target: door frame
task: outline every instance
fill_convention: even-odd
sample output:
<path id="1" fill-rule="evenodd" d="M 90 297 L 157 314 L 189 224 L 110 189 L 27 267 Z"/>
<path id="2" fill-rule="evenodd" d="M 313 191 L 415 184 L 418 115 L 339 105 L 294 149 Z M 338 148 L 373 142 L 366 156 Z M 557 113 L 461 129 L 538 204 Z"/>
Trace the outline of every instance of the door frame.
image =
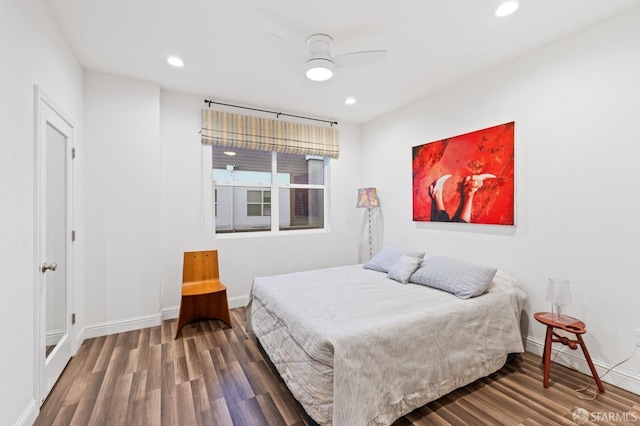
<path id="1" fill-rule="evenodd" d="M 38 410 L 48 395 L 43 386 L 43 377 L 45 372 L 46 358 L 42 356 L 46 337 L 45 319 L 42 314 L 44 303 L 46 307 L 46 300 L 42 300 L 41 291 L 44 281 L 44 273 L 40 270 L 42 261 L 42 250 L 46 237 L 43 233 L 43 224 L 46 219 L 46 207 L 42 201 L 44 187 L 46 156 L 46 128 L 44 107 L 48 107 L 63 121 L 70 127 L 71 131 L 68 137 L 67 148 L 69 160 L 66 167 L 67 213 L 67 229 L 70 233 L 74 226 L 75 198 L 74 171 L 71 152 L 74 148 L 76 128 L 72 120 L 38 85 L 34 85 L 34 265 L 34 356 L 33 360 L 34 366 L 34 396 Z M 70 356 L 74 356 L 78 348 L 75 329 L 71 322 L 71 314 L 74 310 L 74 252 L 70 234 L 66 240 L 66 273 L 67 285 L 65 323 L 68 327 L 67 337 L 70 345 Z"/>

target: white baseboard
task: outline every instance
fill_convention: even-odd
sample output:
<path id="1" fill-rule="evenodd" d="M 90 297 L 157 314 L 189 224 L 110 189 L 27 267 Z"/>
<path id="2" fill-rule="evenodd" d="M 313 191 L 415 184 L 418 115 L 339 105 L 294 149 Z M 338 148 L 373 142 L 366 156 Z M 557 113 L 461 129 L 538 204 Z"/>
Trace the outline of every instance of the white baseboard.
<path id="1" fill-rule="evenodd" d="M 120 320 L 108 321 L 100 323 L 86 325 L 83 334 L 85 339 L 124 332 L 161 325 L 161 314 L 157 313 L 129 318 Z"/>
<path id="2" fill-rule="evenodd" d="M 35 399 L 32 399 L 16 422 L 14 426 L 28 426 L 32 425 L 35 421 L 39 412 L 37 404 Z"/>
<path id="3" fill-rule="evenodd" d="M 243 307 L 247 305 L 249 301 L 249 295 L 245 296 L 237 296 L 228 298 L 229 309 L 240 307 Z M 162 320 L 173 319 L 177 318 L 179 314 L 179 306 L 172 306 L 174 307 L 163 308 L 161 312 Z"/>
<path id="4" fill-rule="evenodd" d="M 82 340 L 112 334 L 124 332 L 161 325 L 162 320 L 177 318 L 179 313 L 179 306 L 172 306 L 174 307 L 163 308 L 160 313 L 134 317 L 130 318 L 87 325 L 81 333 Z M 249 295 L 245 296 L 239 296 L 228 298 L 229 307 L 232 308 L 246 306 L 249 300 Z"/>
<path id="5" fill-rule="evenodd" d="M 75 346 L 74 351 L 73 349 L 74 355 L 78 350 L 84 341 L 85 337 L 85 333 L 86 331 L 84 327 L 82 327 L 78 332 L 76 335 Z"/>
<path id="6" fill-rule="evenodd" d="M 162 320 L 165 320 L 178 318 L 179 314 L 179 306 L 175 306 L 167 308 L 163 308 L 161 314 Z"/>
<path id="7" fill-rule="evenodd" d="M 248 304 L 249 300 L 249 296 L 247 295 L 245 296 L 238 296 L 229 298 L 228 302 L 230 308 L 244 307 Z"/>
<path id="8" fill-rule="evenodd" d="M 640 394 L 640 375 L 619 367 L 613 369 L 603 377 L 603 375 L 613 366 L 597 360 L 593 359 L 592 360 L 602 381 L 621 388 L 636 394 Z M 552 347 L 551 361 L 579 371 L 587 375 L 591 376 L 591 372 L 581 350 L 572 350 L 563 345 L 556 345 Z M 536 354 L 542 356 L 544 348 L 544 342 L 540 340 L 528 337 L 525 342 L 525 350 Z"/>
<path id="9" fill-rule="evenodd" d="M 60 329 L 58 330 L 50 330 L 46 332 L 45 341 L 46 346 L 50 346 L 55 345 L 61 340 L 64 335 L 65 331 L 64 329 Z"/>

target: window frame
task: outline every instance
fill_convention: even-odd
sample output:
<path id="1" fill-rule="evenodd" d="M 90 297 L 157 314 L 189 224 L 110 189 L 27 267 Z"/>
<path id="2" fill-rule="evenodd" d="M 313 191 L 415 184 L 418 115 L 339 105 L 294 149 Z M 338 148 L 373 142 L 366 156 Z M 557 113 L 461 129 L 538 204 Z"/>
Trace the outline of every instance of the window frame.
<path id="1" fill-rule="evenodd" d="M 247 216 L 266 217 L 271 216 L 271 198 L 270 197 L 268 203 L 265 200 L 265 193 L 269 192 L 269 198 L 271 195 L 271 189 L 259 188 L 261 189 L 255 189 L 247 190 Z M 251 191 L 260 193 L 260 201 L 250 201 L 248 196 Z M 249 213 L 249 206 L 260 206 L 260 214 L 253 215 Z M 269 214 L 265 214 L 265 207 L 267 204 L 269 207 Z"/>
<path id="2" fill-rule="evenodd" d="M 210 188 L 211 199 L 210 203 L 212 214 L 208 215 L 212 220 L 212 233 L 214 238 L 220 239 L 246 238 L 283 235 L 293 235 L 325 233 L 330 232 L 330 162 L 332 158 L 308 155 L 323 162 L 323 184 L 298 184 L 290 183 L 284 184 L 278 182 L 277 157 L 278 151 L 270 151 L 271 157 L 271 183 L 241 182 L 217 182 L 213 180 L 210 172 L 213 168 L 212 164 L 211 149 L 209 149 L 207 173 L 203 173 L 203 177 Z M 217 216 L 213 214 L 221 200 L 214 199 L 218 187 L 228 187 L 232 188 L 243 187 L 255 189 L 260 188 L 263 192 L 270 189 L 271 199 L 270 230 L 266 230 L 238 232 L 216 232 L 216 224 Z M 298 229 L 287 229 L 281 230 L 279 222 L 280 216 L 280 189 L 318 189 L 323 191 L 323 218 L 324 226 L 320 228 Z"/>

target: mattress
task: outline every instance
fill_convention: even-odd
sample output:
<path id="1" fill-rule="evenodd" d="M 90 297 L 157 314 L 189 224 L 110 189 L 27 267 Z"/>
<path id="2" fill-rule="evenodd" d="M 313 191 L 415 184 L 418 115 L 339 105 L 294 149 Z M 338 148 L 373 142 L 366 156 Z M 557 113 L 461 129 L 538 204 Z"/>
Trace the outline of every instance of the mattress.
<path id="1" fill-rule="evenodd" d="M 453 390 L 501 369 L 508 353 L 524 351 L 518 323 L 525 296 L 510 276 L 499 270 L 485 295 L 464 301 L 446 292 L 415 284 L 401 284 L 387 278 L 384 273 L 363 269 L 360 264 L 298 273 L 255 278 L 247 313 L 247 331 L 254 333 L 291 391 L 310 417 L 321 425 L 387 425 L 413 410 Z"/>

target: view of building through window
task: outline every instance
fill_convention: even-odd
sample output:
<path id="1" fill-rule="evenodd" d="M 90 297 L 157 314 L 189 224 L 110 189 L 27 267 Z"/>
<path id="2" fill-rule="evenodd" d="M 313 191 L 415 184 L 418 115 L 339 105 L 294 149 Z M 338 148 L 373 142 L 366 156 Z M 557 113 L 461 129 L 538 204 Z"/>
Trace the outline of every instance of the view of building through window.
<path id="1" fill-rule="evenodd" d="M 325 159 L 320 157 L 224 147 L 213 145 L 212 150 L 212 168 L 215 232 L 219 233 L 281 231 L 304 229 L 324 229 Z"/>
<path id="2" fill-rule="evenodd" d="M 271 190 L 247 190 L 247 216 L 271 216 Z"/>

